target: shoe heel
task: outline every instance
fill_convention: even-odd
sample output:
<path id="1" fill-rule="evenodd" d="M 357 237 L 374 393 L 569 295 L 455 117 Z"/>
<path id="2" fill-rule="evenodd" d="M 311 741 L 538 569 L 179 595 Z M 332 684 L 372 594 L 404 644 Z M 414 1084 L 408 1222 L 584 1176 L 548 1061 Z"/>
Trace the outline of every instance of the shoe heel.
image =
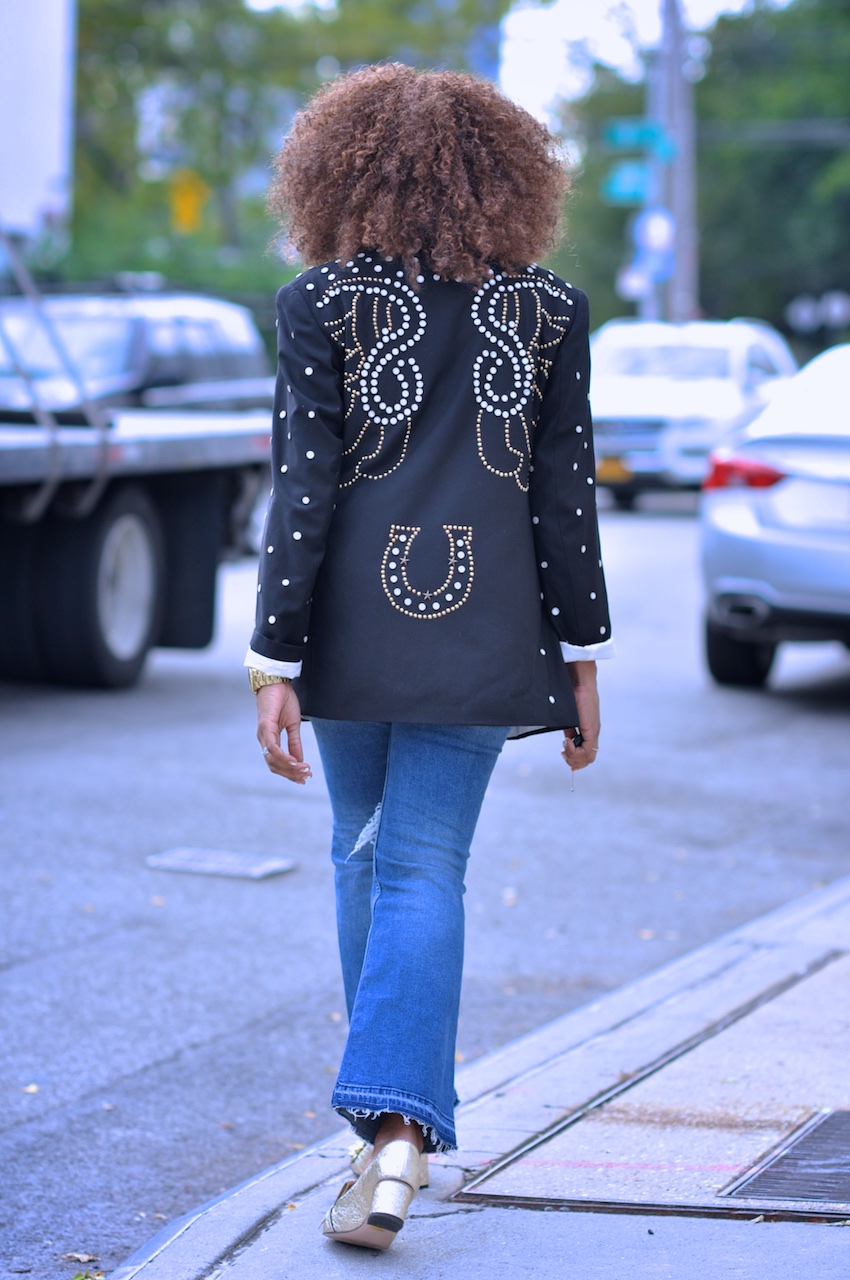
<path id="1" fill-rule="evenodd" d="M 373 1195 L 371 1210 L 368 1216 L 368 1225 L 375 1227 L 379 1227 L 396 1233 L 402 1228 L 408 1208 L 414 1196 L 414 1189 L 405 1182 L 386 1179 L 378 1182 Z"/>

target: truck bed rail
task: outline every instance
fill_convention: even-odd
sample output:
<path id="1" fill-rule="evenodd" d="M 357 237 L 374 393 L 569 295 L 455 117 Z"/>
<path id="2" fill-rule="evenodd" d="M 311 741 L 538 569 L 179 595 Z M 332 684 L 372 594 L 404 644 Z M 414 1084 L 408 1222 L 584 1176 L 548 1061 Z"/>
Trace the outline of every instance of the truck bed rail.
<path id="1" fill-rule="evenodd" d="M 97 475 L 111 477 L 203 468 L 219 468 L 267 462 L 270 451 L 270 428 L 268 411 L 217 413 L 204 412 L 169 414 L 161 411 L 129 410 L 116 412 L 103 437 L 83 426 L 47 428 L 36 425 L 0 424 L 0 485 L 42 484 L 51 474 L 58 482 L 90 480 Z"/>

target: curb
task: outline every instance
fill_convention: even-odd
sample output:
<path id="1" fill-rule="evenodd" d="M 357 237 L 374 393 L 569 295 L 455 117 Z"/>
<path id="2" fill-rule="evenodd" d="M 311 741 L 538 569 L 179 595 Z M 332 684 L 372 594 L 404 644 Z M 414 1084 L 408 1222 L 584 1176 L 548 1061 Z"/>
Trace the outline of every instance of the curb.
<path id="1" fill-rule="evenodd" d="M 705 1031 L 771 987 L 801 976 L 832 947 L 850 948 L 850 930 L 842 914 L 850 911 L 850 875 L 751 922 L 522 1037 L 460 1069 L 457 1087 L 466 1100 L 459 1109 L 460 1151 L 431 1159 L 454 1174 L 452 1191 L 551 1129 L 622 1076 L 642 1071 L 653 1058 Z M 350 1134 L 347 1128 L 269 1168 L 167 1226 L 111 1273 L 110 1280 L 212 1280 L 219 1269 L 245 1250 L 294 1204 L 347 1171 Z"/>

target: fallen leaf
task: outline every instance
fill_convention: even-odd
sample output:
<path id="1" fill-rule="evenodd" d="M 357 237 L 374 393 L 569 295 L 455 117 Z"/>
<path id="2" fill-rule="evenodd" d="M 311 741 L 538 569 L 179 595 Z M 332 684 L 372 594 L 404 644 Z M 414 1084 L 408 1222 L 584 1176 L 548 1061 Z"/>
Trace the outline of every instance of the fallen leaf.
<path id="1" fill-rule="evenodd" d="M 305 1117 L 311 1119 L 316 1118 L 316 1112 L 308 1110 L 303 1113 Z"/>
<path id="2" fill-rule="evenodd" d="M 332 1011 L 329 1016 L 331 1021 L 337 1023 L 341 1022 L 342 1018 L 341 1012 L 336 1011 Z"/>
<path id="3" fill-rule="evenodd" d="M 230 1121 L 220 1122 L 220 1127 L 226 1130 L 232 1131 L 235 1127 L 234 1123 Z"/>
<path id="4" fill-rule="evenodd" d="M 98 1256 L 80 1252 L 71 1252 L 63 1255 L 63 1260 L 72 1260 L 84 1264 L 98 1261 Z"/>
<path id="5" fill-rule="evenodd" d="M 23 1092 L 27 1094 L 37 1094 L 39 1091 L 39 1085 L 35 1083 L 31 1083 L 23 1088 Z"/>

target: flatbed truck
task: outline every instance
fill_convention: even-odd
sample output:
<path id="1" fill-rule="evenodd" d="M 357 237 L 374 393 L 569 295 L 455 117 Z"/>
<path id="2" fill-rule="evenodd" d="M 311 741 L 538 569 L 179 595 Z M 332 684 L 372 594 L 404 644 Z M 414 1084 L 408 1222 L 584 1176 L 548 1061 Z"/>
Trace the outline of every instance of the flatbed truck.
<path id="1" fill-rule="evenodd" d="M 214 626 L 217 570 L 221 559 L 251 550 L 255 514 L 269 483 L 270 418 L 267 412 L 213 413 L 170 413 L 132 409 L 107 416 L 98 427 L 0 423 L 0 678 L 33 680 L 92 687 L 123 687 L 137 681 L 151 647 L 202 648 L 211 641 Z"/>

